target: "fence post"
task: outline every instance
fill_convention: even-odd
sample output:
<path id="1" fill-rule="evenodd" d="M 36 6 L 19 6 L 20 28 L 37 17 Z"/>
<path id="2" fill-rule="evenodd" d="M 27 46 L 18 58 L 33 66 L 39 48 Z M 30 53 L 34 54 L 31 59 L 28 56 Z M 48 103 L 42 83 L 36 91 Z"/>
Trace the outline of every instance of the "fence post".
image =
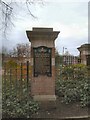
<path id="1" fill-rule="evenodd" d="M 11 67 L 9 72 L 10 78 L 10 93 L 11 95 L 12 87 L 12 83 L 11 78 L 12 80 L 11 73 L 12 75 Z"/>
<path id="2" fill-rule="evenodd" d="M 21 85 L 22 83 L 22 62 L 21 64 Z"/>
<path id="3" fill-rule="evenodd" d="M 29 82 L 28 84 L 29 80 L 29 61 L 27 61 L 27 96 L 28 94 L 28 86 Z"/>
<path id="4" fill-rule="evenodd" d="M 22 97 L 22 73 L 23 75 L 22 63 L 21 64 L 21 73 L 20 77 L 21 75 L 20 82 L 20 91 L 21 95 L 20 96 L 20 100 Z"/>
<path id="5" fill-rule="evenodd" d="M 16 97 L 17 95 L 17 91 L 18 87 L 17 80 L 17 64 L 16 62 L 16 67 L 15 71 L 16 77 L 16 88 L 15 86 L 16 90 Z"/>
<path id="6" fill-rule="evenodd" d="M 4 72 L 3 85 L 3 90 L 5 97 L 5 101 L 6 99 L 6 62 L 4 65 Z"/>

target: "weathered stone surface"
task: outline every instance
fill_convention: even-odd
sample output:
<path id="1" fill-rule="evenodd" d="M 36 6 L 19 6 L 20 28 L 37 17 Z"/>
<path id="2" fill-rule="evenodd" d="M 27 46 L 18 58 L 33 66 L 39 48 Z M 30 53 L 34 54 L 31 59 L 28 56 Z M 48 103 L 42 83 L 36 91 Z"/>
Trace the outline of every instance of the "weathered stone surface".
<path id="1" fill-rule="evenodd" d="M 27 38 L 28 36 L 30 43 L 31 41 L 31 64 L 32 68 L 31 85 L 31 93 L 34 99 L 34 100 L 41 101 L 54 101 L 56 100 L 55 91 L 55 46 L 54 42 L 57 37 L 59 33 L 59 31 L 53 31 L 53 28 L 33 28 L 32 31 L 26 31 L 27 35 Z M 50 52 L 46 54 L 46 53 L 45 52 L 41 53 L 37 54 L 36 51 L 38 51 L 38 49 L 35 48 L 39 48 L 39 50 L 44 50 L 48 49 L 49 51 Z M 50 56 L 46 58 L 45 59 L 45 54 L 44 56 L 45 53 L 47 57 L 49 54 Z M 47 62 L 44 62 L 44 60 L 47 60 Z M 48 71 L 50 71 L 49 73 L 48 75 Z M 39 56 L 40 58 L 37 57 Z M 44 59 L 41 58 L 43 57 Z M 41 48 L 43 49 L 40 49 Z M 41 54 L 41 57 L 40 55 Z M 41 68 L 38 68 L 39 67 Z"/>
<path id="2" fill-rule="evenodd" d="M 35 95 L 34 98 L 34 100 L 39 101 L 55 101 L 56 100 L 56 96 L 54 95 Z"/>

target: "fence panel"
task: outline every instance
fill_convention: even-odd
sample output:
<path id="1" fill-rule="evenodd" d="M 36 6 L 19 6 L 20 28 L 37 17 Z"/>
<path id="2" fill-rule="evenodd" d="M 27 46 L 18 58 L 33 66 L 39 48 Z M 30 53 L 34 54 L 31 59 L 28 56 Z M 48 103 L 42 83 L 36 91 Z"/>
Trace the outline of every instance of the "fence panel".
<path id="1" fill-rule="evenodd" d="M 31 69 L 30 64 L 27 60 L 27 63 L 15 64 L 17 65 L 13 68 L 14 67 L 7 67 L 6 63 L 5 65 L 4 63 L 3 70 L 4 68 L 4 73 L 2 77 L 2 94 L 3 92 L 2 96 L 4 104 L 6 101 L 7 103 L 7 99 L 10 98 L 11 95 L 14 99 L 14 96 L 16 100 L 17 98 L 21 101 L 24 99 L 22 98 L 29 97 L 30 97 L 30 84 L 31 78 L 30 80 L 31 76 L 30 77 Z"/>

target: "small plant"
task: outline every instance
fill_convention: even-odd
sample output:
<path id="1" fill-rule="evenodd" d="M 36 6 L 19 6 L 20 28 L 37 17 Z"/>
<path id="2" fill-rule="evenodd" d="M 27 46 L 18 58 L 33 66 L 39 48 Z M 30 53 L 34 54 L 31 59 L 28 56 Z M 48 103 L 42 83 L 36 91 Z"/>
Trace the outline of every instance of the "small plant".
<path id="1" fill-rule="evenodd" d="M 22 83 L 22 90 L 20 87 L 20 82 L 18 79 L 17 84 L 17 89 L 14 83 L 13 81 L 11 85 L 7 82 L 9 82 L 8 80 L 4 81 L 6 82 L 5 85 L 3 81 L 3 87 L 2 91 L 3 89 L 2 96 L 2 117 L 5 118 L 30 118 L 33 113 L 37 112 L 37 111 L 39 108 L 38 103 L 34 101 L 33 101 L 32 97 L 31 97 L 29 92 L 27 90 L 26 84 L 26 80 L 23 80 Z M 29 89 L 30 91 L 30 88 Z"/>
<path id="2" fill-rule="evenodd" d="M 90 105 L 90 83 L 89 78 L 87 73 L 87 69 L 86 69 L 85 65 L 72 65 L 74 66 L 70 66 L 70 68 L 67 67 L 63 68 L 63 72 L 60 74 L 61 78 L 60 80 L 60 76 L 58 80 L 56 80 L 56 93 L 58 96 L 63 98 L 62 101 L 66 103 L 77 101 L 81 103 L 81 106 L 86 106 Z"/>

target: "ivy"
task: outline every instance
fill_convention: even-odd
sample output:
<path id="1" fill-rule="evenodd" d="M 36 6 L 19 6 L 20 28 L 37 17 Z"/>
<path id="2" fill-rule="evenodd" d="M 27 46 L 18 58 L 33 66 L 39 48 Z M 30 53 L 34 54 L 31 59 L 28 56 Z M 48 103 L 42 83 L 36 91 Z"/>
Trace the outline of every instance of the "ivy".
<path id="1" fill-rule="evenodd" d="M 27 87 L 26 89 L 25 81 L 23 81 L 23 84 L 21 92 L 19 87 L 20 83 L 19 84 L 20 80 L 19 82 L 18 80 L 17 89 L 15 88 L 16 86 L 12 83 L 13 84 L 11 89 L 10 85 L 9 87 L 7 83 L 9 82 L 8 81 L 7 79 L 5 86 L 4 85 L 3 83 L 2 96 L 2 117 L 5 118 L 29 118 L 31 117 L 33 113 L 37 112 L 37 111 L 39 108 L 38 103 L 34 101 L 33 100 L 31 96 L 30 97 L 30 93 L 27 92 Z"/>
<path id="2" fill-rule="evenodd" d="M 60 97 L 62 97 L 62 102 L 65 102 L 67 104 L 71 102 L 75 102 L 76 101 L 80 102 L 81 106 L 89 106 L 90 104 L 90 83 L 89 79 L 90 79 L 88 76 L 87 71 L 87 69 L 85 65 L 73 65 L 68 67 L 64 67 L 61 73 L 58 78 L 60 79 L 56 80 L 56 94 Z M 61 80 L 60 78 L 61 76 Z"/>

